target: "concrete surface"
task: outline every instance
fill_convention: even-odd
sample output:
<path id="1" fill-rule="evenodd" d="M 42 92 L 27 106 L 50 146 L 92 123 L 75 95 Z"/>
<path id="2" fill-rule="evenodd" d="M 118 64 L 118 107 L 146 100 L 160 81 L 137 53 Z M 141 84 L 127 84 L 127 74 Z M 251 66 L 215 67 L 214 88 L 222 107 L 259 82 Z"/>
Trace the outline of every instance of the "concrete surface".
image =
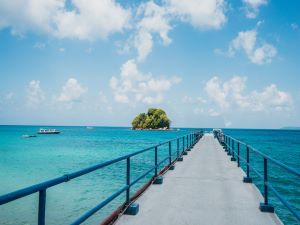
<path id="1" fill-rule="evenodd" d="M 183 162 L 177 162 L 175 170 L 167 172 L 164 176 L 164 181 L 162 185 L 151 185 L 149 189 L 136 201 L 140 206 L 140 210 L 137 216 L 122 215 L 116 222 L 117 225 L 199 225 L 203 224 L 208 225 L 259 225 L 282 224 L 275 214 L 259 212 L 259 204 L 262 200 L 262 196 L 253 184 L 246 184 L 241 181 L 245 173 L 238 168 L 236 162 L 231 162 L 229 157 L 217 141 L 211 134 L 206 134 L 184 158 Z"/>

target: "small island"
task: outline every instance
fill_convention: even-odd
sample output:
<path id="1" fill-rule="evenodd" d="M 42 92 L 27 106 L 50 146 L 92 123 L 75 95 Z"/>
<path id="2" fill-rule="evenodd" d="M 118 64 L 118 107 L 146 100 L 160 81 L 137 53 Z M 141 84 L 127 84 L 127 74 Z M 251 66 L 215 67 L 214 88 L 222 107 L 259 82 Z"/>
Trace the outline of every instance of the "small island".
<path id="1" fill-rule="evenodd" d="M 147 113 L 141 113 L 133 119 L 132 124 L 132 129 L 135 130 L 169 130 L 170 128 L 171 121 L 167 116 L 166 112 L 164 110 L 157 108 L 150 108 Z"/>

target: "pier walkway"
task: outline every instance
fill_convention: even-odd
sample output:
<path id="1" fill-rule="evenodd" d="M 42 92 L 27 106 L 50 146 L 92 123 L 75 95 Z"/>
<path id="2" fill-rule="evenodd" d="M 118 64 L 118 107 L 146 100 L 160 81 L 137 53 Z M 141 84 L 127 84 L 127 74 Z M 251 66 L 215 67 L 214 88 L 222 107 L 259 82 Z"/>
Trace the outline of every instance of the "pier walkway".
<path id="1" fill-rule="evenodd" d="M 183 162 L 177 162 L 175 170 L 168 171 L 164 176 L 163 185 L 151 185 L 147 191 L 136 201 L 140 206 L 139 212 L 136 216 L 122 215 L 116 222 L 117 225 L 197 225 L 203 224 L 208 225 L 249 225 L 257 225 L 282 224 L 275 213 L 264 213 L 259 210 L 259 203 L 263 201 L 262 197 L 255 185 L 250 183 L 243 183 L 242 180 L 245 173 L 233 162 L 231 162 L 219 143 L 211 134 L 205 134 L 204 136 L 184 158 Z"/>

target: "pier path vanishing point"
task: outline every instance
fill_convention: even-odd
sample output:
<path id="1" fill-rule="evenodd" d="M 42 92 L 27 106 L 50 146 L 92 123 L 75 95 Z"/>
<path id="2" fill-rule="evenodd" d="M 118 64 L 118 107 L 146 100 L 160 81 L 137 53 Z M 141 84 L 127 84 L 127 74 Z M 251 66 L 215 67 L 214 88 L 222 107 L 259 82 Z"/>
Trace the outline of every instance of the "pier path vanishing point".
<path id="1" fill-rule="evenodd" d="M 212 134 L 205 134 L 203 138 L 199 141 L 183 160 L 183 162 L 176 163 L 176 169 L 165 173 L 162 185 L 151 185 L 147 191 L 136 201 L 140 206 L 139 212 L 136 216 L 126 215 L 122 215 L 116 222 L 117 225 L 199 225 L 203 224 L 208 225 L 258 225 L 283 224 L 275 213 L 271 213 L 261 212 L 258 207 L 263 198 L 256 186 L 251 183 L 243 183 L 242 180 L 245 174 L 235 163 L 231 162 L 223 148 Z"/>

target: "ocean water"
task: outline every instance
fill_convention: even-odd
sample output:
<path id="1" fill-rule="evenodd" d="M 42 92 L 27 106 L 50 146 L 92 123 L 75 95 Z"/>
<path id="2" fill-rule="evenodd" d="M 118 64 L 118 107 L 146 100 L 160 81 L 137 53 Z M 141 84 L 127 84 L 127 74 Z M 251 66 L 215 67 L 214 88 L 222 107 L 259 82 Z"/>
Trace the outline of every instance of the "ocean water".
<path id="1" fill-rule="evenodd" d="M 41 135 L 36 138 L 20 138 L 24 134 L 35 134 L 40 127 L 30 126 L 0 126 L 0 195 L 15 190 L 96 164 L 181 136 L 193 131 L 193 129 L 183 129 L 171 131 L 134 131 L 127 128 L 105 127 L 95 127 L 91 130 L 84 127 L 55 127 L 63 132 L 58 135 Z M 46 224 L 69 224 L 120 188 L 124 186 L 125 182 L 126 166 L 124 161 L 119 163 L 51 188 L 47 190 Z M 300 131 L 270 130 L 251 130 L 225 129 L 226 133 L 257 148 L 263 152 L 295 168 L 300 170 Z M 35 194 L 0 207 L 0 224 L 6 225 L 11 224 L 36 224 L 37 218 L 38 195 Z M 299 178 L 289 175 L 286 171 L 269 164 L 270 180 L 275 187 L 282 194 L 300 211 L 300 187 Z M 131 164 L 133 180 L 154 165 L 154 151 L 150 151 L 132 158 Z M 83 224 L 97 224 L 125 200 L 125 196 L 122 195 L 101 210 Z M 274 205 L 276 212 L 285 224 L 298 224 L 293 217 L 277 199 L 270 193 L 270 203 Z M 251 154 L 250 159 L 258 170 L 262 171 L 262 160 Z M 159 161 L 166 157 L 168 153 L 167 145 L 159 148 Z M 132 192 L 138 189 L 152 174 L 133 186 Z M 261 183 L 253 173 L 251 173 L 255 183 L 261 189 Z M 176 144 L 172 142 L 174 159 L 176 155 L 175 148 Z M 241 148 L 241 155 L 246 152 Z M 182 141 L 179 146 L 182 148 Z"/>
<path id="2" fill-rule="evenodd" d="M 133 131 L 128 128 L 106 127 L 95 127 L 91 130 L 84 127 L 53 127 L 63 132 L 58 135 L 40 135 L 36 138 L 21 138 L 25 134 L 35 134 L 40 127 L 30 126 L 0 126 L 0 195 L 25 187 L 97 164 L 117 157 L 125 155 L 186 134 L 192 132 L 194 129 L 183 129 L 171 131 Z M 125 160 L 100 170 L 51 188 L 47 190 L 46 224 L 63 224 L 68 224 L 72 222 L 106 198 L 125 185 L 126 179 Z M 38 194 L 34 194 L 19 200 L 0 206 L 0 225 L 17 224 L 36 224 L 37 218 Z M 154 165 L 154 151 L 148 151 L 131 159 L 131 172 L 132 180 L 145 172 Z M 122 195 L 88 220 L 83 224 L 97 224 L 124 201 L 126 195 Z M 168 146 L 166 145 L 158 148 L 158 162 L 168 155 Z M 132 192 L 136 190 L 149 179 L 153 172 L 134 186 Z M 171 154 L 176 157 L 175 148 Z M 175 147 L 177 143 L 171 143 Z M 182 148 L 182 141 L 179 146 Z"/>

